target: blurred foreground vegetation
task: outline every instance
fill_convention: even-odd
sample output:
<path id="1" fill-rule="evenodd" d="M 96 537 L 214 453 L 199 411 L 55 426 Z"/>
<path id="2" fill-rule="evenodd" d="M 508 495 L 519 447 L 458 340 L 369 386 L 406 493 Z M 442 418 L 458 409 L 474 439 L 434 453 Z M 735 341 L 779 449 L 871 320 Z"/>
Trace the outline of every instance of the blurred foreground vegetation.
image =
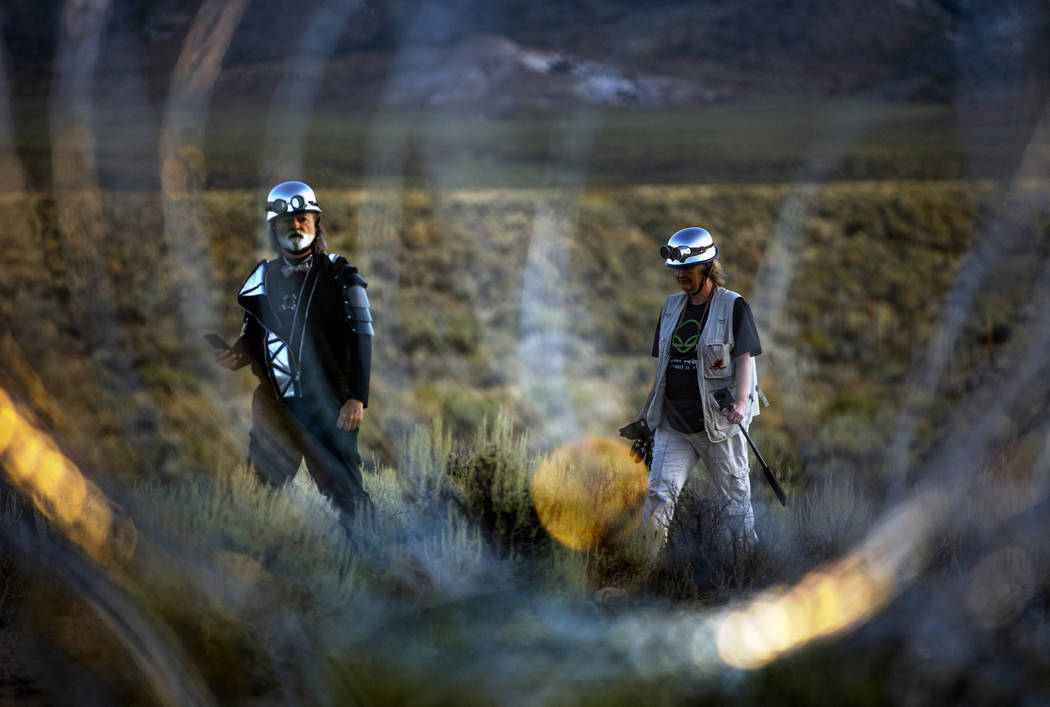
<path id="1" fill-rule="evenodd" d="M 418 428 L 403 444 L 399 467 L 382 467 L 364 477 L 378 512 L 346 534 L 305 473 L 280 493 L 260 486 L 242 466 L 166 482 L 141 481 L 113 491 L 123 517 L 134 522 L 134 549 L 107 563 L 91 564 L 23 502 L 5 493 L 0 519 L 5 539 L 0 561 L 0 695 L 32 704 L 291 704 L 637 704 L 639 699 L 663 703 L 721 702 L 811 704 L 880 704 L 953 693 L 1006 701 L 1043 696 L 1050 673 L 1050 582 L 1045 575 L 1024 575 L 1025 557 L 1016 550 L 984 555 L 989 537 L 1015 536 L 1026 526 L 1022 516 L 990 514 L 979 527 L 941 532 L 924 544 L 918 577 L 900 578 L 899 594 L 872 623 L 833 641 L 822 641 L 748 675 L 721 662 L 722 636 L 713 629 L 731 599 L 798 578 L 846 552 L 870 530 L 876 509 L 848 476 L 827 479 L 782 509 L 756 499 L 761 546 L 749 557 L 727 557 L 709 530 L 722 519 L 696 481 L 681 498 L 666 550 L 654 559 L 638 535 L 608 535 L 578 551 L 553 542 L 537 519 L 531 482 L 541 461 L 502 418 L 480 427 L 467 443 L 454 443 L 440 422 Z M 1031 512 L 1046 513 L 1047 472 L 1018 473 L 1015 464 L 1035 463 L 1042 435 L 1029 435 L 989 472 L 989 478 L 1014 468 L 1014 479 L 1042 496 Z M 603 475 L 584 463 L 555 471 L 564 487 Z M 594 485 L 594 503 L 565 509 L 587 524 L 602 504 L 603 486 Z M 981 500 L 993 505 L 1017 503 L 1020 498 L 990 484 Z M 618 522 L 636 528 L 641 508 L 626 509 Z M 604 475 L 616 485 L 626 477 Z"/>

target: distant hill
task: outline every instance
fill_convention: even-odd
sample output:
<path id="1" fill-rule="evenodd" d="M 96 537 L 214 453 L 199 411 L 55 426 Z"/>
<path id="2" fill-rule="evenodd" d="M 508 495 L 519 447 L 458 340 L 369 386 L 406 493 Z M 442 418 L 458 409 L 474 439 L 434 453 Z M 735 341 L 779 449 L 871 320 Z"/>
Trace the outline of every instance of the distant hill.
<path id="1" fill-rule="evenodd" d="M 745 0 L 734 2 L 659 0 L 642 4 L 616 0 L 561 0 L 497 2 L 401 0 L 359 3 L 342 0 L 306 0 L 296 3 L 253 0 L 238 25 L 225 58 L 220 85 L 228 95 L 266 95 L 300 53 L 306 63 L 315 52 L 329 67 L 324 92 L 367 106 L 381 100 L 389 104 L 430 106 L 463 101 L 495 101 L 508 108 L 537 107 L 568 102 L 623 105 L 676 105 L 700 103 L 775 90 L 829 94 L 872 94 L 889 98 L 951 100 L 990 87 L 1029 90 L 1050 77 L 1050 8 L 1039 0 L 848 0 L 831 4 L 817 0 Z M 95 80 L 118 83 L 130 74 L 145 76 L 151 95 L 162 97 L 200 3 L 193 0 L 133 0 L 109 5 Z M 9 82 L 18 96 L 47 94 L 60 38 L 61 3 L 17 0 L 0 12 Z M 318 41 L 303 40 L 304 31 L 313 33 Z"/>

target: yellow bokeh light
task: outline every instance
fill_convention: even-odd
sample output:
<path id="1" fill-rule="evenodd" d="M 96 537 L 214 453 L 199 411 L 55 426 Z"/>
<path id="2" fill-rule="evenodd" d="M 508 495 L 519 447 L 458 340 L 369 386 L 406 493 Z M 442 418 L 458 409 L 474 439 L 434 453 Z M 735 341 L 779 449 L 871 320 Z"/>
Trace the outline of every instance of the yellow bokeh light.
<path id="1" fill-rule="evenodd" d="M 15 488 L 25 495 L 59 529 L 97 561 L 111 562 L 116 554 L 129 554 L 134 544 L 134 529 L 128 523 L 115 519 L 109 501 L 99 488 L 85 478 L 73 463 L 60 452 L 50 438 L 21 415 L 8 395 L 0 389 L 0 467 Z"/>
<path id="2" fill-rule="evenodd" d="M 553 451 L 541 465 L 533 479 L 531 490 L 532 500 L 540 520 L 548 532 L 561 543 L 576 550 L 589 550 L 602 543 L 623 540 L 638 527 L 641 521 L 641 509 L 647 488 L 647 471 L 644 465 L 634 462 L 626 445 L 616 440 L 596 437 L 587 437 L 564 445 Z"/>
<path id="3" fill-rule="evenodd" d="M 0 390 L 0 407 L 0 452 L 6 449 L 9 445 L 14 436 L 16 426 L 18 421 L 16 412 L 13 408 L 4 404 L 6 400 L 6 395 Z"/>
<path id="4" fill-rule="evenodd" d="M 781 601 L 757 602 L 752 610 L 755 618 L 755 622 L 759 627 L 767 645 L 775 652 L 779 652 L 789 647 L 793 632 L 792 618 L 797 619 L 794 614 L 789 615 L 787 605 Z"/>
<path id="5" fill-rule="evenodd" d="M 878 572 L 873 572 L 856 554 L 823 569 L 811 572 L 789 590 L 770 590 L 742 610 L 731 613 L 721 624 L 718 635 L 719 653 L 725 662 L 741 669 L 753 669 L 763 666 L 781 655 L 816 639 L 834 634 L 855 625 L 869 617 L 886 603 L 892 594 L 893 584 L 881 580 Z"/>
<path id="6" fill-rule="evenodd" d="M 717 638 L 719 654 L 727 664 L 744 669 L 754 669 L 766 663 L 771 657 L 771 649 L 756 624 L 755 617 L 744 611 L 736 611 L 729 614 L 719 628 Z"/>
<path id="7" fill-rule="evenodd" d="M 885 605 L 892 595 L 895 587 L 893 580 L 869 565 L 862 556 L 855 554 L 825 568 L 808 573 L 797 585 L 786 591 L 781 589 L 769 590 L 745 607 L 730 613 L 721 622 L 718 632 L 719 655 L 729 665 L 743 669 L 757 669 L 786 653 L 819 638 L 832 635 L 859 624 Z"/>
<path id="8" fill-rule="evenodd" d="M 815 640 L 841 633 L 861 624 L 887 605 L 902 584 L 906 583 L 915 571 L 915 558 L 930 530 L 954 505 L 943 493 L 927 492 L 916 497 L 896 511 L 853 552 L 841 559 L 811 571 L 792 587 L 769 589 L 747 604 L 728 611 L 719 619 L 716 633 L 719 656 L 728 665 L 742 669 L 756 669 Z"/>

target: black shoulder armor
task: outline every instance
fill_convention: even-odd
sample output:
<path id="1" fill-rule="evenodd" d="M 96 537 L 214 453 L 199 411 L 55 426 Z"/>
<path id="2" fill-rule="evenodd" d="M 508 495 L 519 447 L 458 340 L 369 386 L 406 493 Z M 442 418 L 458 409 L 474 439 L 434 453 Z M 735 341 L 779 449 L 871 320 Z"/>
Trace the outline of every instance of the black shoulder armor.
<path id="1" fill-rule="evenodd" d="M 332 264 L 333 268 L 333 276 L 336 281 L 342 285 L 352 284 L 353 279 L 358 272 L 357 268 L 349 263 L 344 256 L 329 253 L 328 257 Z"/>
<path id="2" fill-rule="evenodd" d="M 366 281 L 355 272 L 351 281 L 343 284 L 344 307 L 346 321 L 351 331 L 357 334 L 370 336 L 374 334 L 368 299 L 365 289 L 367 285 Z"/>
<path id="3" fill-rule="evenodd" d="M 334 267 L 334 279 L 341 287 L 344 300 L 344 311 L 347 324 L 350 330 L 355 334 L 371 336 L 374 334 L 368 300 L 365 290 L 367 283 L 359 273 L 357 268 L 349 263 L 344 257 L 329 253 L 328 257 Z"/>

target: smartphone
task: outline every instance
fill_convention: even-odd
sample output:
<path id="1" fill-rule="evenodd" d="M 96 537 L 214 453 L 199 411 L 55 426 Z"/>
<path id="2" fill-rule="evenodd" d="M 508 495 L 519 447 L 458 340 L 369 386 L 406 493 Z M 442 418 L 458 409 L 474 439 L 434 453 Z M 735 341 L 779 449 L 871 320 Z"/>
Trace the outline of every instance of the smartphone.
<path id="1" fill-rule="evenodd" d="M 205 340 L 214 348 L 218 350 L 227 350 L 231 348 L 229 344 L 226 343 L 222 337 L 214 333 L 204 334 Z"/>
<path id="2" fill-rule="evenodd" d="M 713 391 L 712 394 L 721 411 L 733 406 L 735 399 L 732 393 L 728 387 L 724 387 Z"/>

